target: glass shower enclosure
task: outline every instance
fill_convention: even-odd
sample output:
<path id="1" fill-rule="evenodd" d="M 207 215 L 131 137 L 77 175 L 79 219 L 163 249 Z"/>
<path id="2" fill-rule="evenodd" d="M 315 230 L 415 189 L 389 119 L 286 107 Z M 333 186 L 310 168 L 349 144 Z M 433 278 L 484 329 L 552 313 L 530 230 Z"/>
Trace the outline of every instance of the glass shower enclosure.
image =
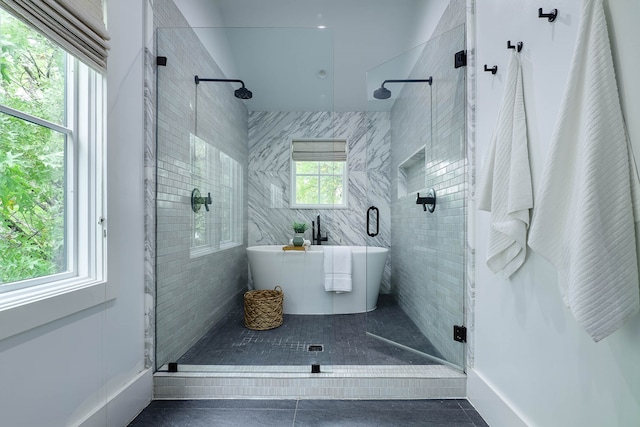
<path id="1" fill-rule="evenodd" d="M 156 370 L 257 370 L 261 372 L 307 372 L 310 365 L 321 364 L 323 372 L 330 372 L 332 365 L 429 364 L 442 363 L 462 369 L 464 365 L 464 344 L 452 340 L 453 325 L 464 325 L 464 303 L 466 231 L 465 68 L 453 68 L 454 53 L 464 49 L 464 26 L 457 27 L 367 72 L 368 110 L 359 112 L 336 112 L 333 105 L 333 37 L 331 31 L 305 28 L 159 28 L 156 34 L 157 55 L 167 58 L 166 65 L 157 68 L 156 262 L 155 349 Z M 312 241 L 311 223 L 317 227 L 320 218 L 324 245 L 349 246 L 370 252 L 387 248 L 376 310 L 342 315 L 341 293 L 332 294 L 324 315 L 285 315 L 284 325 L 270 331 L 253 331 L 243 326 L 243 294 L 255 281 L 248 267 L 247 247 L 263 246 L 283 247 L 293 235 L 292 222 L 305 222 L 310 226 L 304 237 Z M 346 147 L 347 206 L 321 209 L 292 206 L 291 141 L 344 141 Z M 311 96 L 303 80 L 290 82 L 291 88 L 265 94 L 252 89 L 251 82 L 268 79 L 283 71 L 283 67 L 294 67 L 301 76 L 311 73 L 321 90 L 322 111 L 308 111 L 302 103 L 287 111 L 266 110 L 259 102 L 270 97 L 301 99 Z M 422 80 L 432 77 L 432 82 L 385 84 L 393 96 L 383 101 L 371 96 L 385 80 Z M 284 262 L 298 256 L 305 263 L 313 253 L 281 253 L 272 264 L 285 279 Z M 296 51 L 312 50 L 318 63 L 296 64 Z M 435 191 L 435 211 L 415 201 L 428 196 L 431 189 Z M 234 93 L 242 85 L 253 92 L 252 99 L 238 99 Z M 264 51 L 270 60 L 246 52 L 247 44 Z M 237 70 L 260 70 L 242 82 Z M 310 280 L 305 269 L 297 278 L 301 285 Z M 281 53 L 267 53 L 272 46 L 279 46 Z M 285 288 L 285 301 L 295 292 Z M 373 266 L 366 264 L 367 275 Z"/>
<path id="2" fill-rule="evenodd" d="M 167 57 L 166 64 L 157 68 L 157 185 L 156 334 L 156 369 L 161 370 L 234 370 L 258 366 L 260 371 L 305 369 L 314 364 L 332 365 L 330 352 L 325 350 L 333 341 L 333 321 L 329 315 L 316 322 L 289 319 L 282 327 L 265 331 L 255 331 L 244 327 L 243 294 L 254 284 L 248 268 L 247 246 L 286 245 L 293 236 L 292 222 L 304 222 L 309 226 L 304 238 L 311 239 L 311 223 L 321 216 L 323 230 L 330 230 L 335 221 L 333 210 L 292 209 L 290 205 L 290 150 L 292 139 L 333 139 L 335 130 L 333 107 L 333 39 L 330 31 L 302 28 L 159 28 L 156 35 L 157 56 Z M 277 93 L 268 80 L 283 72 L 295 66 L 300 75 L 313 74 L 324 111 L 307 113 L 301 105 L 301 111 L 261 111 L 263 103 L 271 97 L 311 97 L 302 81 L 289 81 L 286 88 Z M 270 287 L 283 286 L 285 295 L 285 304 L 292 291 L 281 281 L 293 273 L 275 261 L 273 267 L 281 276 Z M 307 49 L 313 50 L 315 64 L 296 64 L 295 56 Z M 303 254 L 280 252 L 278 260 L 305 259 Z M 253 98 L 237 97 L 236 91 L 242 87 L 253 91 Z M 324 310 L 332 314 L 333 308 L 330 300 Z M 315 78 L 319 67 L 329 71 Z M 240 77 L 235 70 L 253 70 Z M 257 92 L 251 84 L 265 89 Z"/>
<path id="3" fill-rule="evenodd" d="M 389 239 L 391 248 L 382 294 L 379 299 L 378 309 L 367 317 L 367 331 L 375 337 L 411 351 L 427 355 L 429 359 L 463 369 L 465 357 L 465 345 L 454 339 L 454 327 L 464 325 L 464 307 L 466 260 L 466 199 L 467 185 L 465 127 L 466 98 L 465 85 L 466 67 L 456 67 L 454 58 L 465 53 L 465 27 L 460 25 L 397 57 L 367 72 L 370 121 L 388 120 L 387 144 L 377 144 L 382 137 L 376 133 L 369 136 L 370 151 L 368 173 L 368 196 L 371 205 L 378 208 L 381 235 L 375 236 L 371 225 L 368 246 L 379 246 L 381 240 Z M 388 99 L 376 99 L 373 94 L 382 87 L 392 92 Z"/>

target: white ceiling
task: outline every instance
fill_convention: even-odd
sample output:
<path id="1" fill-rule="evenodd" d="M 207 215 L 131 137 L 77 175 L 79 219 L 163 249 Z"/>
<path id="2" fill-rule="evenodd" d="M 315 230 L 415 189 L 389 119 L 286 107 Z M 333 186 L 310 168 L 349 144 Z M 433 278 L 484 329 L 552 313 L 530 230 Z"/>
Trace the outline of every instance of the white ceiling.
<path id="1" fill-rule="evenodd" d="M 196 31 L 229 79 L 242 79 L 253 93 L 253 99 L 245 101 L 250 111 L 357 111 L 387 109 L 393 101 L 372 101 L 371 92 L 385 79 L 406 78 L 407 70 L 394 69 L 388 61 L 426 41 L 430 35 L 449 0 L 174 0 L 192 28 L 199 27 Z M 367 72 L 386 62 L 383 75 L 374 77 L 376 81 L 367 85 Z M 318 78 L 321 69 L 326 71 L 326 77 Z M 199 75 L 206 77 L 206 70 Z"/>

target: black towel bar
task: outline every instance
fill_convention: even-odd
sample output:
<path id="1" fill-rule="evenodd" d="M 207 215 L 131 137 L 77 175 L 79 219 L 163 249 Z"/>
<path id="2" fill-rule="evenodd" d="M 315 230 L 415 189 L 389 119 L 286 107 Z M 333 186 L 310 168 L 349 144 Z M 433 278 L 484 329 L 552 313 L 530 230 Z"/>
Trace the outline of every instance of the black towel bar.
<path id="1" fill-rule="evenodd" d="M 367 211 L 366 225 L 367 229 L 367 233 L 370 237 L 374 237 L 378 235 L 379 231 L 379 223 L 380 217 L 378 208 L 374 206 L 371 206 Z M 375 212 L 376 216 L 376 231 L 371 233 L 370 228 L 370 214 L 371 212 Z"/>

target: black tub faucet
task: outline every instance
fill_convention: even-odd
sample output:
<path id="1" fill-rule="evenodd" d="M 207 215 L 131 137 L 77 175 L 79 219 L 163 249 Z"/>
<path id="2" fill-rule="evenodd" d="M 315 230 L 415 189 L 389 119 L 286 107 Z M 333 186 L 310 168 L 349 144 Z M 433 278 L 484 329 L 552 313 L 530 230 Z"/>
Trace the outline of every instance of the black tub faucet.
<path id="1" fill-rule="evenodd" d="M 322 237 L 321 233 L 320 220 L 320 215 L 317 215 L 316 221 L 312 221 L 312 244 L 314 244 L 321 245 L 323 241 L 328 241 L 328 235 L 325 235 L 325 237 Z M 317 232 L 316 229 L 316 224 L 317 222 Z"/>

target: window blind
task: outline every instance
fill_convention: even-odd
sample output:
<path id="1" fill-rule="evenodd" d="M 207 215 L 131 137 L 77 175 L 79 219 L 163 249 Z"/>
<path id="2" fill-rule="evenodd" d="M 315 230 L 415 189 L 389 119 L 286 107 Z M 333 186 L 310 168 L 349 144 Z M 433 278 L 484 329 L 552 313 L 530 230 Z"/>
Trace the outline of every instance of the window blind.
<path id="1" fill-rule="evenodd" d="M 57 43 L 64 49 L 98 71 L 105 73 L 109 46 L 109 36 L 104 23 L 103 0 L 2 0 L 1 7 L 52 40 Z"/>
<path id="2" fill-rule="evenodd" d="M 314 140 L 298 141 L 294 140 L 292 143 L 292 159 L 295 161 L 347 161 L 347 146 L 345 140 Z"/>

